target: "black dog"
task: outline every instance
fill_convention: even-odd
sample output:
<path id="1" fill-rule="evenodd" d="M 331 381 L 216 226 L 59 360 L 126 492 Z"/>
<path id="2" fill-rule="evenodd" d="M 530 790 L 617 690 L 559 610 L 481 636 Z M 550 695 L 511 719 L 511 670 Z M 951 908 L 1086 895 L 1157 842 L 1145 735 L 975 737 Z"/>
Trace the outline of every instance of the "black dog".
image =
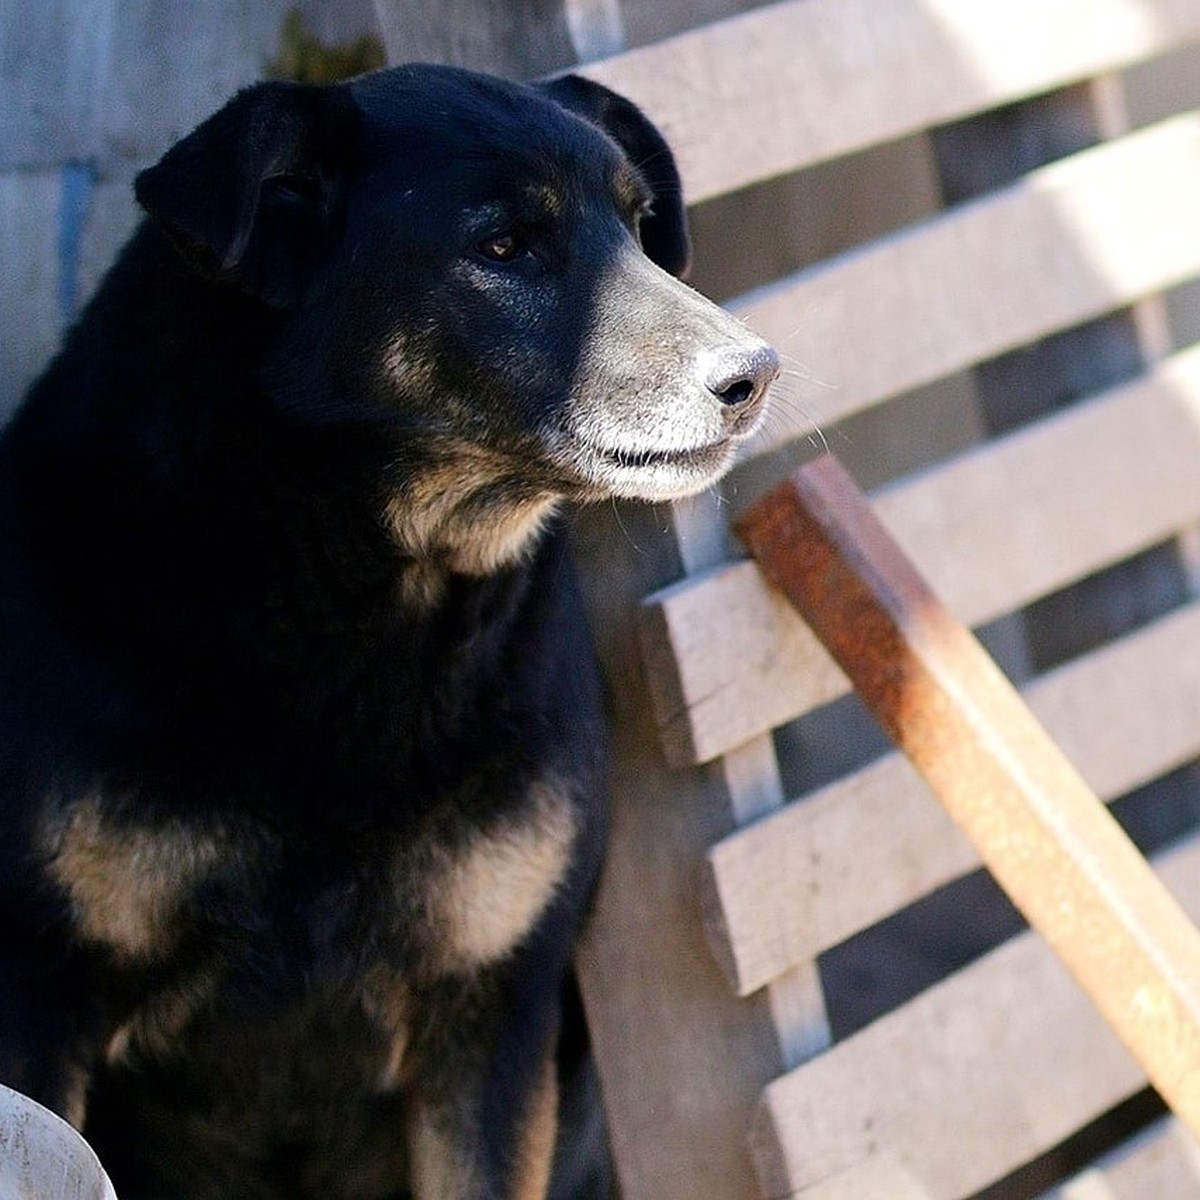
<path id="1" fill-rule="evenodd" d="M 772 351 L 675 279 L 689 256 L 678 179 L 664 140 L 629 102 L 576 77 L 527 88 L 451 69 L 407 66 L 325 89 L 271 83 L 245 90 L 136 181 L 148 215 L 0 444 L 0 1077 L 68 1116 L 92 1137 L 124 1200 L 145 1197 L 539 1198 L 546 1194 L 555 1138 L 555 1044 L 572 943 L 601 857 L 604 831 L 604 737 L 598 681 L 555 514 L 562 502 L 679 496 L 713 483 L 756 422 L 777 363 Z"/>

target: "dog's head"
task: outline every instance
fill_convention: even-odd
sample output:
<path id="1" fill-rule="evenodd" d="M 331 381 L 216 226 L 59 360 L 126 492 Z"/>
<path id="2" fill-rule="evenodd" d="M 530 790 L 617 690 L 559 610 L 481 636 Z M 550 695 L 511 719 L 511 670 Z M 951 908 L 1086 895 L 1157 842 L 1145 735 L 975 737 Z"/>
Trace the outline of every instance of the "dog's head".
<path id="1" fill-rule="evenodd" d="M 690 494 L 716 481 L 758 422 L 778 362 L 773 352 L 735 320 L 680 282 L 690 254 L 677 167 L 662 136 L 633 105 L 592 81 L 570 76 L 527 87 L 451 68 L 409 65 L 326 89 L 265 83 L 242 93 L 138 178 L 138 198 L 201 273 L 257 297 L 280 313 L 282 332 L 263 373 L 278 403 L 298 420 L 372 422 L 389 447 L 388 511 L 399 536 L 412 551 L 443 549 L 476 523 L 508 522 L 486 558 L 501 559 L 520 545 L 557 500 L 623 496 L 659 500 Z"/>

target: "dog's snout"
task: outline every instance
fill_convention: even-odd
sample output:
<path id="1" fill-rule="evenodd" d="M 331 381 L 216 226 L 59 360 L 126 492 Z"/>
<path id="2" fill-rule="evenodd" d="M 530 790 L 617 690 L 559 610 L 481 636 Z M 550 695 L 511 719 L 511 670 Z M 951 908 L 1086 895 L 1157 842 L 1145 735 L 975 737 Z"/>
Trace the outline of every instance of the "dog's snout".
<path id="1" fill-rule="evenodd" d="M 780 367 L 778 355 L 771 347 L 764 345 L 748 351 L 741 349 L 724 354 L 712 364 L 706 382 L 708 389 L 725 405 L 731 408 L 745 406 L 760 399 L 779 373 Z"/>

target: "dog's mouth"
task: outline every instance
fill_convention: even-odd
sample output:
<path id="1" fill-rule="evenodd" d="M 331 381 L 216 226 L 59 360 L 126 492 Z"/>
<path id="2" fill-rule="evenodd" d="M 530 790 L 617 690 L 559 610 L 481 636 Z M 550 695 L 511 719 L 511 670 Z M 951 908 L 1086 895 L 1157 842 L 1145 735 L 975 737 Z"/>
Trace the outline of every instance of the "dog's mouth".
<path id="1" fill-rule="evenodd" d="M 683 448 L 653 448 L 588 445 L 574 456 L 577 466 L 595 497 L 613 496 L 656 502 L 678 499 L 702 491 L 716 482 L 728 469 L 740 438 L 727 437 L 719 440 Z"/>
<path id="2" fill-rule="evenodd" d="M 708 465 L 715 467 L 723 465 L 733 445 L 733 439 L 723 439 L 717 442 L 685 449 L 658 450 L 611 448 L 598 448 L 598 454 L 607 462 L 618 468 L 628 470 L 651 470 L 657 468 L 681 468 L 688 469 L 703 468 Z"/>

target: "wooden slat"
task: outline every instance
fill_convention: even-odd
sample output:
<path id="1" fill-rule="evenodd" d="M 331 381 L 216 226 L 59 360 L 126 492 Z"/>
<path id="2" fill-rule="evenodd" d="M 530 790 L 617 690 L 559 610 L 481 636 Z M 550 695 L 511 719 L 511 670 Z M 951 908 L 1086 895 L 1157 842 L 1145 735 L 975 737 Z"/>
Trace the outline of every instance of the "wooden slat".
<path id="1" fill-rule="evenodd" d="M 946 212 L 921 225 L 813 268 L 732 305 L 737 313 L 810 376 L 832 386 L 804 394 L 804 411 L 788 403 L 786 379 L 782 398 L 748 455 L 764 452 L 811 432 L 813 419 L 825 426 L 878 402 L 1055 331 L 1086 321 L 1200 273 L 1200 222 L 1196 221 L 1193 197 L 1200 193 L 1200 114 L 1186 114 L 1035 171 L 1016 184 Z"/>
<path id="2" fill-rule="evenodd" d="M 832 1038 L 825 1006 L 825 996 L 817 964 L 811 960 L 776 976 L 762 991 L 780 1058 L 779 1071 L 789 1069 L 829 1046 Z M 722 757 L 717 770 L 706 774 L 724 784 L 730 815 L 738 826 L 781 808 L 787 800 L 771 735 L 763 734 Z M 727 508 L 713 502 L 711 493 L 673 505 L 670 515 L 683 571 L 691 574 L 726 560 L 729 536 Z M 690 917 L 698 917 L 694 902 L 695 863 L 688 863 L 680 873 Z M 644 1131 L 655 1157 L 661 1159 L 662 1140 L 657 1123 L 652 1131 Z M 637 910 L 646 902 L 643 892 L 622 894 L 622 902 Z M 628 993 L 630 980 L 608 976 L 611 988 Z M 689 1043 L 693 1036 L 672 1019 L 672 1029 Z M 645 847 L 638 843 L 635 848 L 637 859 L 645 858 Z M 628 970 L 626 955 L 622 965 Z M 639 772 L 644 782 L 646 771 Z"/>
<path id="3" fill-rule="evenodd" d="M 979 865 L 977 856 L 902 755 L 893 754 L 727 837 L 710 851 L 706 897 L 711 942 L 734 986 L 743 995 Z M 1200 602 L 1039 678 L 1025 693 L 1028 704 L 1096 792 L 1110 801 L 1200 755 Z M 863 830 L 886 830 L 886 836 L 864 838 Z"/>
<path id="4" fill-rule="evenodd" d="M 1031 426 L 876 495 L 879 516 L 960 620 L 979 625 L 1165 538 L 1200 517 L 1200 347 L 1170 359 L 1145 378 Z M 767 587 L 752 564 L 743 561 L 663 590 L 647 600 L 641 630 L 649 680 L 668 757 L 677 764 L 707 760 L 848 691 L 848 683 L 798 617 Z"/>
<path id="5" fill-rule="evenodd" d="M 689 199 L 693 202 L 1083 78 L 1121 68 L 1200 37 L 1200 8 L 1188 0 L 1008 0 L 1004 5 L 933 0 L 792 0 L 694 31 L 587 68 L 586 73 L 632 98 L 662 124 L 678 155 Z"/>
<path id="6" fill-rule="evenodd" d="M 784 1196 L 834 1175 L 879 1152 L 895 1156 L 935 1200 L 951 1200 L 974 1192 L 1040 1154 L 1144 1085 L 1144 1076 L 1050 950 L 1030 932 L 1012 941 L 767 1088 L 750 1136 L 764 1196 Z M 1193 917 L 1200 915 L 1200 842 L 1194 841 L 1155 862 L 1161 877 Z M 953 1115 L 945 1136 L 928 1137 L 931 1114 Z"/>
<path id="7" fill-rule="evenodd" d="M 931 1200 L 930 1195 L 894 1157 L 886 1154 L 875 1154 L 855 1164 L 848 1170 L 826 1179 L 793 1195 L 798 1200 Z"/>

